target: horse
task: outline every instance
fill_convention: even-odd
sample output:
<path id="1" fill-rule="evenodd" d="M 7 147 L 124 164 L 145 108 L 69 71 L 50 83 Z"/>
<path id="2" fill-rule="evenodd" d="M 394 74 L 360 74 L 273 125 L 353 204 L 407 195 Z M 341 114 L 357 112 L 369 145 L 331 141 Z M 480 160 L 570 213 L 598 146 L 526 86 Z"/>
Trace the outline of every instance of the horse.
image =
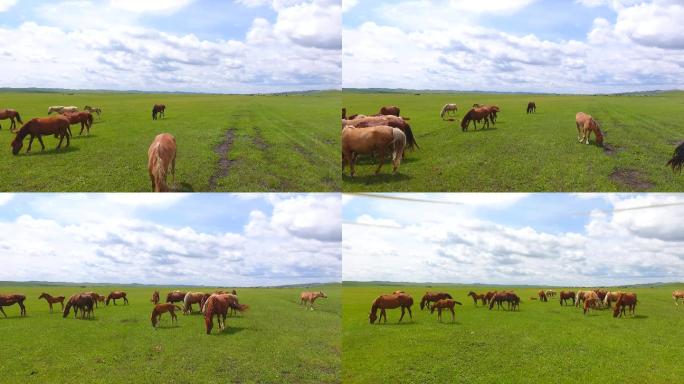
<path id="1" fill-rule="evenodd" d="M 445 116 L 450 115 L 455 117 L 457 109 L 458 109 L 456 104 L 445 104 L 442 109 L 440 113 L 440 117 L 444 120 L 445 120 Z"/>
<path id="2" fill-rule="evenodd" d="M 6 319 L 7 316 L 2 307 L 6 306 L 10 306 L 16 304 L 20 307 L 20 316 L 26 316 L 26 310 L 24 304 L 26 297 L 20 294 L 12 294 L 8 295 L 0 295 L 0 310 Z"/>
<path id="3" fill-rule="evenodd" d="M 443 292 L 426 292 L 422 298 L 420 304 L 420 309 L 422 310 L 426 307 L 430 310 L 430 302 L 436 302 L 443 299 L 454 299 L 450 294 Z"/>
<path id="4" fill-rule="evenodd" d="M 573 291 L 561 291 L 559 295 L 559 297 L 560 305 L 563 306 L 564 302 L 567 306 L 567 300 L 572 300 L 573 307 L 575 304 L 575 292 Z"/>
<path id="5" fill-rule="evenodd" d="M 637 295 L 633 293 L 621 293 L 618 297 L 613 313 L 613 317 L 617 319 L 618 315 L 621 317 L 625 314 L 625 307 L 629 307 L 629 311 L 635 316 L 635 310 L 637 302 Z"/>
<path id="6" fill-rule="evenodd" d="M 89 135 L 89 131 L 93 123 L 93 115 L 89 112 L 63 112 L 62 115 L 68 119 L 71 125 L 80 123 L 81 127 L 80 135 L 83 133 L 84 129 L 87 129 L 87 135 Z M 69 127 L 69 133 L 71 137 L 71 131 Z"/>
<path id="7" fill-rule="evenodd" d="M 493 296 L 497 293 L 496 289 L 495 291 L 488 291 L 485 296 L 484 304 L 487 305 L 490 301 Z"/>
<path id="8" fill-rule="evenodd" d="M 164 192 L 169 190 L 166 182 L 166 178 L 169 167 L 171 167 L 172 183 L 175 183 L 176 142 L 173 135 L 167 133 L 163 133 L 156 136 L 148 150 L 148 170 L 152 184 L 152 190 L 155 192 Z"/>
<path id="9" fill-rule="evenodd" d="M 607 307 L 611 307 L 612 303 L 616 301 L 619 296 L 622 292 L 617 291 L 615 292 L 607 292 L 603 300 L 603 305 Z"/>
<path id="10" fill-rule="evenodd" d="M 92 107 L 88 105 L 87 104 L 84 108 L 84 112 L 85 111 L 97 114 L 98 118 L 100 117 L 102 112 L 101 108 L 97 107 Z"/>
<path id="11" fill-rule="evenodd" d="M 383 315 L 385 319 L 385 323 L 387 322 L 386 309 L 390 309 L 401 308 L 402 313 L 398 322 L 401 322 L 407 309 L 411 320 L 412 320 L 411 306 L 413 305 L 413 299 L 410 295 L 403 293 L 398 294 L 382 295 L 377 297 L 373 302 L 369 316 L 370 324 L 374 324 L 377 319 L 377 310 L 381 309 L 380 317 L 378 323 L 382 322 Z"/>
<path id="12" fill-rule="evenodd" d="M 490 301 L 489 306 L 489 310 L 493 309 L 494 304 L 497 303 L 497 309 L 501 308 L 503 302 L 507 302 L 510 310 L 514 310 L 518 307 L 520 302 L 520 298 L 514 293 L 509 291 L 500 292 L 493 295 Z"/>
<path id="13" fill-rule="evenodd" d="M 403 118 L 391 115 L 381 116 L 368 116 L 359 115 L 350 117 L 350 119 L 342 119 L 342 128 L 349 125 L 359 128 L 363 128 L 375 126 L 388 126 L 400 129 L 406 136 L 406 148 L 411 149 L 420 149 L 413 134 L 410 124 L 406 122 Z"/>
<path id="14" fill-rule="evenodd" d="M 154 305 L 157 305 L 160 301 L 159 291 L 157 291 L 155 290 L 152 296 L 151 301 Z"/>
<path id="15" fill-rule="evenodd" d="M 578 141 L 581 143 L 589 144 L 589 138 L 592 131 L 595 135 L 597 145 L 603 147 L 603 132 L 601 131 L 599 123 L 590 115 L 586 114 L 582 112 L 576 113 L 576 125 L 578 133 Z"/>
<path id="16" fill-rule="evenodd" d="M 546 293 L 542 290 L 541 289 L 538 293 L 538 297 L 540 301 L 544 302 L 548 302 L 548 299 Z"/>
<path id="17" fill-rule="evenodd" d="M 684 165 L 684 142 L 683 142 L 677 146 L 674 151 L 672 158 L 667 162 L 666 166 L 670 166 L 674 173 L 681 173 L 681 170 Z"/>
<path id="18" fill-rule="evenodd" d="M 684 291 L 673 291 L 672 296 L 672 297 L 674 301 L 677 306 L 679 305 L 678 302 L 679 299 L 683 299 L 684 301 Z"/>
<path id="19" fill-rule="evenodd" d="M 351 126 L 347 126 L 342 131 L 342 154 L 343 158 L 342 169 L 343 174 L 347 162 L 349 165 L 352 178 L 355 173 L 355 154 L 364 153 L 372 153 L 377 151 L 379 156 L 379 164 L 374 174 L 378 174 L 384 162 L 388 148 L 393 147 L 392 151 L 393 173 L 396 173 L 398 168 L 401 163 L 403 151 L 406 144 L 406 136 L 400 129 L 387 126 L 379 126 L 364 128 L 358 128 Z"/>
<path id="20" fill-rule="evenodd" d="M 477 129 L 476 122 L 481 122 L 484 118 L 483 129 L 484 129 L 485 124 L 488 129 L 489 127 L 489 117 L 491 113 L 490 109 L 487 107 L 477 107 L 469 110 L 464 116 L 461 123 L 462 131 L 467 133 L 470 122 L 472 122 L 476 131 Z"/>
<path id="21" fill-rule="evenodd" d="M 476 294 L 475 292 L 471 291 L 470 290 L 467 296 L 471 296 L 472 297 L 474 301 L 474 305 L 477 306 L 478 299 L 482 301 L 482 305 L 486 305 L 486 294 Z"/>
<path id="22" fill-rule="evenodd" d="M 87 314 L 90 317 L 93 313 L 94 299 L 90 294 L 82 293 L 78 293 L 80 294 L 75 294 L 70 297 L 64 309 L 63 314 L 63 318 L 67 317 L 70 311 L 71 307 L 74 307 L 74 314 L 76 318 L 79 310 L 81 310 L 81 319 L 84 319 Z"/>
<path id="23" fill-rule="evenodd" d="M 164 104 L 156 104 L 153 106 L 152 115 L 153 120 L 157 120 L 157 115 L 159 114 L 160 117 L 164 119 L 165 109 L 166 108 Z"/>
<path id="24" fill-rule="evenodd" d="M 58 135 L 60 139 L 56 149 L 60 149 L 65 136 L 67 140 L 66 148 L 70 145 L 69 125 L 69 121 L 64 115 L 52 118 L 35 118 L 26 123 L 22 127 L 17 133 L 11 144 L 13 155 L 17 155 L 23 146 L 23 141 L 27 134 L 31 136 L 28 148 L 26 152 L 30 152 L 33 140 L 37 137 L 40 144 L 41 144 L 42 150 L 46 149 L 42 140 L 43 135 Z"/>
<path id="25" fill-rule="evenodd" d="M 225 321 L 229 307 L 242 312 L 246 311 L 249 307 L 243 304 L 239 304 L 237 296 L 230 294 L 212 294 L 207 298 L 204 309 L 206 332 L 209 336 L 213 327 L 213 316 L 216 315 L 219 326 L 219 331 L 225 330 Z"/>
<path id="26" fill-rule="evenodd" d="M 391 115 L 399 117 L 400 115 L 400 108 L 396 106 L 384 106 L 380 108 L 379 114 L 384 115 Z"/>
<path id="27" fill-rule="evenodd" d="M 595 289 L 594 291 L 597 295 L 599 300 L 599 304 L 602 305 L 603 305 L 606 295 L 607 297 L 608 291 L 600 289 Z"/>
<path id="28" fill-rule="evenodd" d="M 557 293 L 554 291 L 550 289 L 545 292 L 547 297 L 555 297 Z"/>
<path id="29" fill-rule="evenodd" d="M 527 108 L 527 114 L 536 113 L 536 103 L 534 102 L 529 102 Z"/>
<path id="30" fill-rule="evenodd" d="M 441 317 L 443 309 L 449 309 L 452 314 L 452 322 L 456 321 L 455 320 L 455 314 L 454 310 L 455 304 L 461 305 L 463 304 L 459 302 L 451 299 L 441 299 L 434 303 L 431 308 L 431 315 L 437 307 L 438 312 L 438 321 L 441 322 L 443 317 Z"/>
<path id="31" fill-rule="evenodd" d="M 601 301 L 598 295 L 595 291 L 586 291 L 588 292 L 584 292 L 583 298 L 584 302 L 583 309 L 583 314 L 586 315 L 590 307 L 591 308 L 597 309 L 601 307 L 600 306 Z"/>
<path id="32" fill-rule="evenodd" d="M 185 295 L 188 293 L 176 290 L 168 293 L 166 298 L 166 302 L 169 303 L 173 303 L 180 302 L 184 301 Z"/>
<path id="33" fill-rule="evenodd" d="M 60 296 L 54 297 L 48 294 L 43 292 L 38 298 L 39 300 L 44 298 L 49 305 L 50 313 L 52 313 L 53 309 L 52 304 L 56 303 L 60 303 L 62 308 L 62 312 L 64 309 L 64 301 L 65 297 L 64 296 Z"/>
<path id="34" fill-rule="evenodd" d="M 123 299 L 124 303 L 124 305 L 129 304 L 127 297 L 126 292 L 120 291 L 113 291 L 107 296 L 106 303 L 107 307 L 111 299 L 112 300 L 114 305 L 116 305 L 116 299 Z"/>
<path id="35" fill-rule="evenodd" d="M 23 122 L 21 118 L 19 113 L 16 110 L 12 109 L 3 109 L 5 110 L 0 110 L 0 120 L 10 119 L 11 124 L 9 128 L 11 133 L 16 127 L 16 121 L 23 125 Z M 0 130 L 2 128 L 1 124 L 0 126 Z"/>
<path id="36" fill-rule="evenodd" d="M 578 307 L 583 303 L 585 299 L 585 296 L 588 292 L 592 292 L 590 291 L 583 291 L 581 290 L 577 292 L 575 298 L 575 306 Z"/>
<path id="37" fill-rule="evenodd" d="M 211 295 L 201 292 L 187 292 L 183 300 L 184 305 L 183 310 L 183 314 L 192 314 L 192 304 L 198 304 L 201 311 L 202 303 Z"/>
<path id="38" fill-rule="evenodd" d="M 313 305 L 315 300 L 320 297 L 321 298 L 327 298 L 327 296 L 324 292 L 320 291 L 318 292 L 302 292 L 300 295 L 300 305 L 304 304 L 307 309 L 307 305 L 311 310 L 315 310 L 314 309 Z"/>
<path id="39" fill-rule="evenodd" d="M 64 106 L 51 106 L 48 108 L 48 112 L 47 114 L 49 115 L 54 112 L 59 113 L 63 112 Z"/>
<path id="40" fill-rule="evenodd" d="M 177 315 L 176 317 L 175 310 L 183 310 L 179 306 L 174 304 L 168 303 L 164 303 L 162 304 L 155 304 L 155 308 L 154 306 L 151 317 L 152 327 L 156 328 L 160 318 L 163 313 L 167 312 L 171 315 L 172 319 L 171 318 L 172 325 L 174 320 L 178 322 Z"/>

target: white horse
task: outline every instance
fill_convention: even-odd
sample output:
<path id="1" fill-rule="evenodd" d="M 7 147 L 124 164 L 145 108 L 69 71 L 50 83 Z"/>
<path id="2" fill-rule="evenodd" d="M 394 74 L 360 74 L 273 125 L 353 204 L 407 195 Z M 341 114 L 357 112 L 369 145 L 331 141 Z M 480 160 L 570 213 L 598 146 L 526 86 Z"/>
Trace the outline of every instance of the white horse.
<path id="1" fill-rule="evenodd" d="M 456 116 L 457 106 L 456 104 L 445 104 L 442 109 L 440 115 L 440 116 L 444 121 L 445 116 L 447 116 L 450 111 L 450 115 L 454 117 Z"/>
<path id="2" fill-rule="evenodd" d="M 62 113 L 64 106 L 52 106 L 48 108 L 48 115 L 54 112 L 58 113 Z"/>

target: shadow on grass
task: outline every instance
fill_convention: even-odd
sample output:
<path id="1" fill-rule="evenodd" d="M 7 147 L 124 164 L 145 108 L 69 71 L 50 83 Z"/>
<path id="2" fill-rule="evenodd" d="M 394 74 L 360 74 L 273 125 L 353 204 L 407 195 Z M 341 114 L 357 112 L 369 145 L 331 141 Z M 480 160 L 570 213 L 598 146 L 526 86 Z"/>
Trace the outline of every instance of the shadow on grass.
<path id="1" fill-rule="evenodd" d="M 634 315 L 636 316 L 627 317 L 627 318 L 635 320 L 642 320 L 650 318 L 648 317 L 650 316 L 642 315 Z"/>
<path id="2" fill-rule="evenodd" d="M 58 149 L 54 148 L 50 149 L 47 149 L 43 151 L 32 148 L 32 151 L 28 153 L 24 153 L 25 156 L 42 156 L 68 153 L 75 152 L 79 151 L 80 149 L 71 145 L 69 147 Z"/>
<path id="3" fill-rule="evenodd" d="M 395 322 L 388 320 L 387 324 L 384 322 L 380 323 L 376 322 L 375 324 L 370 324 L 368 321 L 367 324 L 375 326 L 406 326 L 418 324 L 414 321 L 409 321 Z"/>
<path id="4" fill-rule="evenodd" d="M 475 133 L 495 131 L 498 129 L 495 127 L 490 127 L 488 128 L 483 128 L 485 129 L 479 128 L 476 130 L 470 129 L 466 132 L 462 132 L 465 133 Z"/>
<path id="5" fill-rule="evenodd" d="M 194 188 L 191 184 L 184 182 L 179 183 L 181 184 L 177 184 L 172 187 L 172 191 L 175 192 L 194 192 Z"/>
<path id="6" fill-rule="evenodd" d="M 377 175 L 373 174 L 360 176 L 358 174 L 352 178 L 344 173 L 342 177 L 344 182 L 352 184 L 362 184 L 367 185 L 401 181 L 406 181 L 411 179 L 411 177 L 405 174 L 400 173 L 394 174 L 387 174 L 381 173 Z"/>
<path id="7" fill-rule="evenodd" d="M 233 327 L 228 324 L 228 318 L 226 321 L 226 329 L 218 333 L 213 333 L 218 331 L 218 329 L 216 324 L 214 324 L 214 328 L 212 330 L 212 335 L 217 336 L 226 336 L 233 335 L 242 331 L 245 328 L 239 327 Z"/>
<path id="8" fill-rule="evenodd" d="M 76 134 L 72 136 L 71 140 L 82 139 L 89 139 L 95 137 L 96 139 L 97 135 L 95 134 L 90 133 L 92 134 L 86 135 L 85 133 L 81 135 Z"/>
<path id="9" fill-rule="evenodd" d="M 170 330 L 180 328 L 180 327 L 181 326 L 176 323 L 172 324 L 174 325 L 159 325 L 159 324 L 155 327 L 153 327 L 157 330 Z"/>
<path id="10" fill-rule="evenodd" d="M 363 156 L 355 161 L 355 166 L 372 166 L 377 167 L 378 164 L 377 159 L 372 159 L 368 156 Z M 408 164 L 419 161 L 421 160 L 414 155 L 414 156 L 402 158 L 401 165 Z M 381 173 L 388 165 L 391 170 L 392 164 L 391 156 L 384 161 Z"/>

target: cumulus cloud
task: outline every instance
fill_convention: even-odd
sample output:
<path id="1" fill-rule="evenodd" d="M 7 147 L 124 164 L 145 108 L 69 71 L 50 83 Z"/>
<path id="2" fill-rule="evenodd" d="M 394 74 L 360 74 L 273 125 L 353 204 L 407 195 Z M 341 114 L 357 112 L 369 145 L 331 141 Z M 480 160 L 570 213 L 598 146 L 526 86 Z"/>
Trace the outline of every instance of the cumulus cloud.
<path id="1" fill-rule="evenodd" d="M 0 12 L 4 12 L 8 10 L 14 6 L 17 2 L 17 0 L 0 0 Z"/>
<path id="2" fill-rule="evenodd" d="M 194 2 L 194 0 L 147 0 L 143 1 L 135 0 L 110 0 L 110 5 L 115 8 L 138 13 L 149 12 L 175 12 Z"/>

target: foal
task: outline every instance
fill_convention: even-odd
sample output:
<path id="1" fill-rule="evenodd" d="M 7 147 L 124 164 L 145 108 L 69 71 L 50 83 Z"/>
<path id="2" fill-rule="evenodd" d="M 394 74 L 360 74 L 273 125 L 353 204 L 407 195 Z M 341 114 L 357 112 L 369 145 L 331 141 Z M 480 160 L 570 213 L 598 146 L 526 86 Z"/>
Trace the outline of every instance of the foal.
<path id="1" fill-rule="evenodd" d="M 64 296 L 60 296 L 54 297 L 46 293 L 42 293 L 39 297 L 38 299 L 45 299 L 49 305 L 50 311 L 51 314 L 53 312 L 53 308 L 52 304 L 56 303 L 60 303 L 62 308 L 62 312 L 64 309 L 64 301 L 65 297 Z"/>
<path id="2" fill-rule="evenodd" d="M 438 321 L 441 322 L 442 320 L 442 309 L 449 309 L 452 314 L 452 322 L 456 321 L 455 320 L 455 313 L 454 308 L 455 304 L 461 305 L 463 304 L 459 302 L 451 299 L 443 299 L 434 303 L 431 308 L 431 314 L 434 313 L 436 307 L 438 311 Z"/>
<path id="3" fill-rule="evenodd" d="M 315 300 L 320 297 L 321 298 L 327 298 L 327 295 L 321 291 L 317 292 L 302 292 L 300 295 L 300 305 L 304 304 L 306 309 L 307 307 L 314 311 L 313 305 Z"/>
<path id="4" fill-rule="evenodd" d="M 161 304 L 156 304 L 152 312 L 151 319 L 152 325 L 155 329 L 163 312 L 164 313 L 167 312 L 171 315 L 171 321 L 173 324 L 174 320 L 178 322 L 177 316 L 175 313 L 175 309 L 182 310 L 180 306 L 174 304 L 168 303 L 163 303 Z"/>

